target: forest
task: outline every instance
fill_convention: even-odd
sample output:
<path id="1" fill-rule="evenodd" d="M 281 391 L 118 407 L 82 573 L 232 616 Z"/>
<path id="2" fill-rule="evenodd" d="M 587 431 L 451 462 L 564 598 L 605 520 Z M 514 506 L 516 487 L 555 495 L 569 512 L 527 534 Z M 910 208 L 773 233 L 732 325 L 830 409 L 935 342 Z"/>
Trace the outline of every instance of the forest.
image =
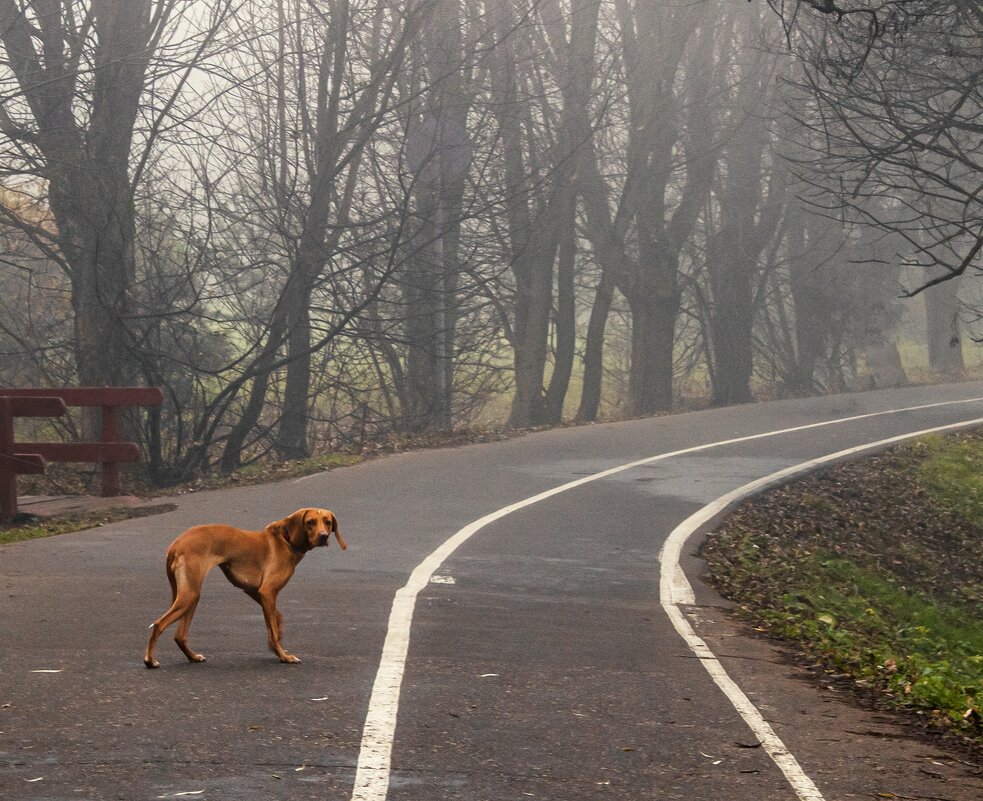
<path id="1" fill-rule="evenodd" d="M 983 10 L 978 0 L 176 0 L 0 0 L 0 386 L 157 386 L 166 402 L 133 422 L 153 484 L 168 485 L 208 471 L 232 472 L 257 459 L 296 459 L 385 439 L 488 426 L 522 428 L 649 415 L 687 408 L 900 385 L 908 380 L 905 349 L 924 353 L 923 375 L 940 380 L 965 376 L 979 325 L 983 232 Z"/>

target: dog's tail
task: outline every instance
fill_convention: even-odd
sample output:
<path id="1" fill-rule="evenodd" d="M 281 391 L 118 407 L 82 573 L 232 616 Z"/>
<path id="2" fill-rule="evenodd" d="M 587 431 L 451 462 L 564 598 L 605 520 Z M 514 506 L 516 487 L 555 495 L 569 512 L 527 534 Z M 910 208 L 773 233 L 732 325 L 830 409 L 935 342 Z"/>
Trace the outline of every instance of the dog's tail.
<path id="1" fill-rule="evenodd" d="M 166 572 L 172 591 L 172 605 L 177 596 L 177 578 L 176 571 L 180 568 L 179 557 L 173 547 L 168 549 L 166 556 Z"/>

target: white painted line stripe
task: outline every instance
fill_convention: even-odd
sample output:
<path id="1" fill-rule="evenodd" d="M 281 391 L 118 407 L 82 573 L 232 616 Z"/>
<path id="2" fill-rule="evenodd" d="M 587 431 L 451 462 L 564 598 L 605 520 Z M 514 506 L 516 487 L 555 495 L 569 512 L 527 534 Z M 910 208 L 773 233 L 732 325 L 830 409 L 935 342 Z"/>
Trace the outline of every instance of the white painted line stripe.
<path id="1" fill-rule="evenodd" d="M 711 677 L 738 712 L 784 775 L 801 801 L 823 801 L 823 796 L 757 709 L 726 672 L 719 661 L 702 639 L 697 635 L 679 607 L 695 603 L 692 589 L 679 563 L 682 547 L 696 531 L 740 501 L 772 485 L 776 485 L 805 474 L 827 463 L 855 456 L 866 451 L 879 450 L 915 437 L 983 424 L 983 417 L 975 420 L 922 430 L 843 450 L 778 471 L 744 485 L 706 505 L 677 526 L 668 537 L 660 554 L 660 603 L 677 631 L 707 670 Z"/>
<path id="2" fill-rule="evenodd" d="M 740 437 L 696 446 L 641 459 L 572 481 L 499 509 L 465 526 L 443 543 L 413 570 L 406 584 L 396 592 L 391 609 L 387 633 L 364 724 L 351 801 L 386 801 L 391 767 L 391 754 L 395 733 L 401 687 L 410 637 L 410 629 L 417 596 L 440 566 L 455 550 L 483 527 L 516 511 L 577 487 L 647 464 L 723 446 L 875 417 L 983 401 L 982 397 L 873 412 Z M 692 597 L 692 590 L 685 591 L 689 586 L 677 565 L 674 571 L 679 571 L 678 585 L 684 597 Z"/>

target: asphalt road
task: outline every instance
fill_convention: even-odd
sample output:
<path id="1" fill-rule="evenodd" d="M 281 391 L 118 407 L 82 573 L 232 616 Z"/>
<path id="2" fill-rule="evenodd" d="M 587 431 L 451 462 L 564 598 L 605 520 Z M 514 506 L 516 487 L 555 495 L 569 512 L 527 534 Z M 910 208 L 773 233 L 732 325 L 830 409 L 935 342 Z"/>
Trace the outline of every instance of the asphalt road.
<path id="1" fill-rule="evenodd" d="M 33 542 L 0 546 L 0 800 L 75 799 L 350 799 L 394 595 L 428 554 L 472 521 L 559 485 L 656 454 L 778 430 L 923 404 L 980 398 L 972 402 L 874 416 L 713 447 L 633 468 L 546 498 L 488 523 L 450 555 L 417 597 L 392 749 L 387 798 L 396 801 L 543 799 L 796 799 L 792 786 L 671 624 L 659 600 L 659 552 L 669 532 L 703 505 L 749 481 L 824 454 L 929 427 L 983 417 L 983 384 L 967 383 L 765 404 L 537 433 L 498 443 L 409 453 L 290 482 L 182 496 L 175 512 Z M 697 596 L 685 615 L 825 798 L 916 797 L 969 801 L 983 797 L 981 774 L 955 754 L 911 737 L 888 717 L 845 704 L 835 686 L 816 685 L 777 650 L 729 622 L 720 599 L 701 583 L 696 538 L 685 545 L 682 563 Z M 168 543 L 189 524 L 223 522 L 255 529 L 308 504 L 334 510 L 350 548 L 312 551 L 280 597 L 288 648 L 304 662 L 281 666 L 267 650 L 261 609 L 216 572 L 207 582 L 189 640 L 209 661 L 189 665 L 166 633 L 156 648 L 162 669 L 148 672 L 141 661 L 149 623 L 169 605 L 162 555 Z"/>

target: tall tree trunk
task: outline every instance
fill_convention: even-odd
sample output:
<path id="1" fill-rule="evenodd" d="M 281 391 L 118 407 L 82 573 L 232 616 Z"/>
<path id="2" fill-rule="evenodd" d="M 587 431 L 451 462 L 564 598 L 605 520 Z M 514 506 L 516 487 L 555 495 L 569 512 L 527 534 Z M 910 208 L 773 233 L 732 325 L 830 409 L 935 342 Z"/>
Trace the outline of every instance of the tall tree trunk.
<path id="1" fill-rule="evenodd" d="M 325 25 L 315 81 L 317 87 L 313 115 L 301 106 L 298 125 L 304 129 L 304 140 L 312 143 L 307 164 L 310 194 L 303 216 L 296 254 L 286 290 L 287 372 L 284 402 L 275 448 L 283 458 L 302 458 L 309 455 L 308 435 L 311 390 L 311 361 L 314 350 L 311 333 L 311 299 L 330 255 L 335 251 L 349 219 L 353 197 L 358 186 L 360 167 L 368 140 L 381 123 L 390 101 L 407 43 L 414 37 L 425 14 L 419 5 L 411 9 L 390 44 L 389 52 L 375 51 L 367 75 L 353 95 L 346 97 L 348 90 L 344 77 L 350 61 L 352 10 L 348 0 L 333 5 L 330 23 Z M 299 80 L 306 86 L 306 60 L 298 61 Z M 282 49 L 286 45 L 283 36 L 277 42 Z M 294 197 L 287 206 L 298 202 Z M 324 347 L 324 339 L 316 347 Z"/>
<path id="2" fill-rule="evenodd" d="M 900 387 L 906 385 L 908 380 L 900 356 L 896 342 L 886 337 L 867 342 L 863 349 L 867 372 L 867 389 Z"/>
<path id="3" fill-rule="evenodd" d="M 587 223 L 587 232 L 598 260 L 626 298 L 632 315 L 631 360 L 625 412 L 633 416 L 672 409 L 674 332 L 680 303 L 678 271 L 680 254 L 698 218 L 713 174 L 712 117 L 707 99 L 713 95 L 710 77 L 719 71 L 713 26 L 700 25 L 707 4 L 665 7 L 656 3 L 632 3 L 616 0 L 617 32 L 625 74 L 628 122 L 623 151 L 626 175 L 619 198 L 612 199 L 608 181 L 600 172 L 596 152 L 583 159 L 579 176 Z M 685 163 L 684 177 L 680 176 L 679 162 Z"/>
<path id="4" fill-rule="evenodd" d="M 597 419 L 602 389 L 604 340 L 606 325 L 613 298 L 615 283 L 612 272 L 604 269 L 597 287 L 588 323 L 583 361 L 583 384 L 579 407 L 575 418 L 577 422 L 592 422 Z"/>
<path id="5" fill-rule="evenodd" d="M 952 279 L 928 288 L 923 292 L 926 316 L 926 334 L 928 349 L 929 370 L 947 376 L 958 377 L 963 375 L 965 368 L 962 347 L 962 337 L 958 313 L 959 309 L 958 291 L 960 279 Z"/>
<path id="6" fill-rule="evenodd" d="M 718 210 L 717 221 L 710 215 L 708 225 L 717 227 L 708 237 L 706 266 L 712 290 L 711 332 L 714 361 L 712 403 L 717 406 L 750 402 L 753 398 L 750 385 L 753 369 L 754 284 L 760 272 L 759 262 L 762 252 L 775 234 L 784 205 L 785 181 L 776 156 L 765 158 L 770 140 L 768 121 L 759 110 L 767 107 L 774 76 L 771 57 L 750 47 L 736 49 L 733 68 L 739 76 L 734 96 L 733 128 L 721 153 L 722 166 L 713 192 Z M 751 34 L 741 30 L 742 35 L 749 38 Z"/>
<path id="7" fill-rule="evenodd" d="M 425 106 L 422 118 L 412 121 L 406 151 L 415 175 L 416 213 L 419 221 L 415 244 L 416 254 L 410 261 L 404 299 L 407 304 L 407 350 L 404 394 L 409 402 L 403 411 L 403 427 L 411 431 L 450 429 L 453 423 L 454 358 L 457 323 L 457 291 L 460 270 L 459 247 L 465 183 L 472 153 L 467 123 L 471 100 L 464 88 L 464 47 L 461 33 L 460 6 L 455 0 L 436 0 L 425 25 L 421 61 L 426 67 L 428 88 L 423 95 Z"/>
<path id="8" fill-rule="evenodd" d="M 441 373 L 442 369 L 440 312 L 442 302 L 440 273 L 442 261 L 440 234 L 438 223 L 439 188 L 436 181 L 431 183 L 421 180 L 415 190 L 417 222 L 412 244 L 414 252 L 408 261 L 403 281 L 404 329 L 407 343 L 405 403 L 402 410 L 402 426 L 405 431 L 416 432 L 446 428 L 449 424 L 442 408 L 445 395 L 441 390 Z"/>
<path id="9" fill-rule="evenodd" d="M 284 388 L 283 407 L 276 439 L 276 451 L 282 459 L 302 459 L 311 455 L 308 442 L 309 412 L 311 393 L 311 365 L 312 353 L 310 304 L 311 293 L 308 287 L 301 286 L 291 297 L 288 313 L 287 356 L 289 360 Z"/>
<path id="10" fill-rule="evenodd" d="M 562 219 L 557 264 L 557 306 L 554 324 L 556 340 L 553 370 L 545 398 L 545 422 L 555 424 L 561 422 L 564 402 L 568 390 L 575 355 L 576 335 L 575 271 L 576 263 L 576 191 L 571 182 L 561 211 Z"/>
<path id="11" fill-rule="evenodd" d="M 552 296 L 554 248 L 543 254 L 537 247 L 533 252 L 527 254 L 513 268 L 516 275 L 516 295 L 514 357 L 515 390 L 508 422 L 509 427 L 527 427 L 542 424 L 545 419 L 545 401 L 543 382 L 548 346 L 548 337 Z"/>
<path id="12" fill-rule="evenodd" d="M 715 255 L 722 261 L 718 268 L 722 273 L 714 290 L 714 305 L 711 316 L 710 328 L 714 361 L 712 404 L 720 406 L 750 402 L 753 398 L 750 385 L 753 364 L 752 333 L 754 314 L 751 279 L 747 265 L 742 263 L 740 253 L 735 260 L 719 252 Z"/>
<path id="13" fill-rule="evenodd" d="M 114 175 L 104 167 L 93 166 L 94 180 L 76 180 L 68 190 L 54 181 L 50 185 L 49 198 L 59 231 L 59 244 L 70 266 L 75 337 L 75 351 L 79 380 L 82 385 L 125 385 L 133 382 L 139 371 L 129 328 L 134 310 L 132 288 L 135 278 L 134 227 L 133 208 L 126 176 Z"/>
<path id="14" fill-rule="evenodd" d="M 673 353 L 675 341 L 675 325 L 678 314 L 681 294 L 673 282 L 662 282 L 658 288 L 650 287 L 650 291 L 636 290 L 626 294 L 632 317 L 629 380 L 624 413 L 630 417 L 652 414 L 671 410 L 673 402 Z"/>
<path id="15" fill-rule="evenodd" d="M 522 124 L 528 99 L 521 90 L 516 40 L 522 33 L 517 29 L 511 0 L 495 4 L 493 25 L 496 33 L 493 66 L 494 94 L 504 170 L 504 201 L 508 232 L 509 260 L 515 283 L 513 336 L 512 340 L 515 390 L 508 420 L 508 427 L 526 427 L 540 424 L 544 411 L 543 384 L 552 289 L 552 275 L 555 245 L 535 229 L 530 185 L 526 173 L 526 139 Z"/>
<path id="16" fill-rule="evenodd" d="M 802 212 L 797 209 L 789 209 L 786 239 L 789 253 L 789 277 L 795 324 L 795 339 L 796 355 L 794 367 L 788 381 L 787 391 L 796 396 L 808 396 L 814 393 L 816 386 L 815 371 L 820 359 L 824 354 L 828 337 L 827 319 L 830 312 L 829 303 L 823 292 L 823 274 L 819 271 L 817 260 L 808 256 L 807 249 L 811 252 L 816 243 L 809 238 L 807 246 L 806 227 L 802 219 Z"/>

